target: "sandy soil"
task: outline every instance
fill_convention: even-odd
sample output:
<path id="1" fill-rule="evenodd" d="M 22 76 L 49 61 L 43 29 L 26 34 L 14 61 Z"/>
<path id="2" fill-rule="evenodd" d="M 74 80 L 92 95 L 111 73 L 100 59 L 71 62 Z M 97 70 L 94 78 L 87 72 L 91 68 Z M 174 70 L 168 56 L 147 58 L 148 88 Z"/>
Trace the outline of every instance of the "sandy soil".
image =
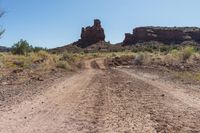
<path id="1" fill-rule="evenodd" d="M 7 110 L 0 110 L 0 132 L 5 133 L 87 133 L 154 133 L 158 132 L 163 133 L 196 133 L 200 132 L 200 92 L 198 87 L 186 86 L 186 87 L 170 82 L 166 82 L 157 76 L 151 74 L 139 72 L 132 69 L 122 68 L 106 68 L 102 59 L 98 59 L 94 60 L 85 61 L 85 69 L 79 72 L 54 83 L 47 88 L 43 93 L 39 93 L 31 99 L 13 105 Z"/>

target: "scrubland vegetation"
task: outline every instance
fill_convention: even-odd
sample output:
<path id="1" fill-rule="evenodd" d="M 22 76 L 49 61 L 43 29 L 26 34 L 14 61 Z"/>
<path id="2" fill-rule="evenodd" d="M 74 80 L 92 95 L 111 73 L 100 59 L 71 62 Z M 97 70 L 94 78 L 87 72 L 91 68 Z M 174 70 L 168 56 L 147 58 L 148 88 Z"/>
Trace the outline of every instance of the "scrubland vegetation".
<path id="1" fill-rule="evenodd" d="M 198 47 L 196 46 L 191 45 L 181 46 L 168 46 L 164 45 L 166 46 L 160 46 L 155 49 L 151 52 L 149 46 L 145 47 L 141 45 L 137 50 L 136 48 L 131 50 L 133 52 L 131 56 L 126 56 L 122 59 L 123 55 L 120 59 L 118 58 L 114 59 L 114 64 L 121 65 L 121 63 L 127 64 L 129 65 L 130 63 L 139 67 L 143 67 L 144 66 L 147 68 L 152 68 L 155 70 L 161 70 L 170 71 L 170 72 L 173 76 L 175 78 L 182 80 L 187 80 L 185 81 L 191 80 L 196 81 L 200 81 L 200 52 Z M 161 50 L 159 49 L 164 49 L 165 47 L 165 50 Z M 127 63 L 126 60 L 130 60 Z"/>
<path id="2" fill-rule="evenodd" d="M 57 54 L 53 54 L 47 50 L 43 48 L 37 47 L 32 47 L 27 41 L 21 40 L 19 42 L 13 45 L 11 52 L 7 53 L 0 53 L 0 66 L 1 70 L 27 69 L 41 71 L 45 72 L 54 69 L 63 69 L 69 71 L 74 71 L 80 68 L 80 63 L 84 60 L 95 58 L 101 58 L 110 59 L 128 57 L 123 59 L 131 58 L 131 63 L 135 65 L 152 66 L 156 67 L 157 66 L 164 67 L 174 71 L 174 75 L 178 78 L 191 78 L 196 80 L 200 80 L 200 66 L 199 68 L 200 60 L 200 56 L 199 47 L 191 45 L 179 46 L 174 45 L 170 46 L 164 45 L 146 45 L 136 46 L 130 49 L 126 50 L 122 52 L 104 52 L 86 53 L 82 52 L 78 53 L 72 53 L 66 52 Z M 6 72 L 5 71 L 1 71 L 1 75 Z"/>
<path id="3" fill-rule="evenodd" d="M 63 57 L 66 55 L 62 54 L 58 55 L 48 53 L 47 51 L 40 51 L 36 52 L 31 52 L 25 55 L 15 55 L 11 53 L 0 53 L 0 63 L 1 68 L 14 69 L 18 68 L 27 69 L 33 69 L 44 70 L 48 70 L 52 69 L 56 67 L 60 68 L 61 64 L 63 63 L 63 66 L 65 63 L 65 66 L 61 68 L 69 69 L 70 71 L 70 63 L 72 63 L 71 58 L 73 57 L 69 57 L 69 59 L 64 58 L 66 59 L 64 61 Z"/>

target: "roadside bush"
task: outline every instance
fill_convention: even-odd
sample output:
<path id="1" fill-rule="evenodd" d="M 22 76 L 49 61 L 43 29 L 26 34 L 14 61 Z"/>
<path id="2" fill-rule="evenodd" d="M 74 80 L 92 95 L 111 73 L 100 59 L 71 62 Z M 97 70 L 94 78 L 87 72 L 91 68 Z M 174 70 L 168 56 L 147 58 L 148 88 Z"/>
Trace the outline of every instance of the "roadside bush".
<path id="1" fill-rule="evenodd" d="M 170 46 L 161 46 L 160 48 L 160 52 L 169 52 L 170 50 Z"/>
<path id="2" fill-rule="evenodd" d="M 112 53 L 111 57 L 115 57 L 118 56 L 114 53 Z"/>
<path id="3" fill-rule="evenodd" d="M 171 50 L 169 54 L 173 55 L 171 56 L 174 57 L 179 57 L 179 53 L 181 52 L 175 49 L 174 49 L 172 50 Z"/>
<path id="4" fill-rule="evenodd" d="M 137 48 L 133 48 L 131 51 L 134 53 L 137 53 L 139 50 Z"/>
<path id="5" fill-rule="evenodd" d="M 0 53 L 0 68 L 4 66 L 4 54 Z"/>
<path id="6" fill-rule="evenodd" d="M 80 55 L 84 55 L 85 54 L 82 50 L 82 52 L 80 52 Z"/>
<path id="7" fill-rule="evenodd" d="M 3 63 L 0 59 L 0 68 L 2 68 L 3 67 Z"/>
<path id="8" fill-rule="evenodd" d="M 25 61 L 14 61 L 13 64 L 18 67 L 22 67 L 21 68 L 25 67 Z"/>
<path id="9" fill-rule="evenodd" d="M 51 55 L 46 51 L 40 51 L 36 53 L 37 55 L 38 56 L 43 59 L 48 59 Z"/>
<path id="10" fill-rule="evenodd" d="M 134 63 L 136 65 L 142 65 L 143 63 L 144 58 L 144 54 L 143 53 L 139 53 L 135 58 Z"/>
<path id="11" fill-rule="evenodd" d="M 69 70 L 72 70 L 71 66 L 65 61 L 59 61 L 56 65 L 57 69 L 58 68 Z"/>
<path id="12" fill-rule="evenodd" d="M 144 52 L 148 52 L 153 53 L 153 49 L 150 47 L 145 47 L 144 50 Z"/>
<path id="13" fill-rule="evenodd" d="M 29 44 L 26 40 L 22 40 L 21 38 L 21 40 L 12 46 L 12 52 L 13 54 L 22 55 L 26 55 L 30 52 L 32 52 L 33 48 L 30 44 L 29 46 Z"/>
<path id="14" fill-rule="evenodd" d="M 61 61 L 65 61 L 74 62 L 74 59 L 73 54 L 66 52 L 65 51 L 60 59 Z"/>
<path id="15" fill-rule="evenodd" d="M 99 55 L 98 53 L 94 53 L 93 52 L 92 57 L 96 58 L 100 56 Z"/>
<path id="16" fill-rule="evenodd" d="M 12 46 L 11 52 L 16 55 L 26 55 L 31 52 L 35 52 L 36 53 L 40 51 L 47 51 L 47 49 L 46 48 L 38 47 L 34 47 L 31 45 L 25 40 L 21 39 L 21 40 Z"/>
<path id="17" fill-rule="evenodd" d="M 190 46 L 185 47 L 182 51 L 182 56 L 181 54 L 182 58 L 182 61 L 185 61 L 189 59 L 195 52 L 195 48 Z"/>

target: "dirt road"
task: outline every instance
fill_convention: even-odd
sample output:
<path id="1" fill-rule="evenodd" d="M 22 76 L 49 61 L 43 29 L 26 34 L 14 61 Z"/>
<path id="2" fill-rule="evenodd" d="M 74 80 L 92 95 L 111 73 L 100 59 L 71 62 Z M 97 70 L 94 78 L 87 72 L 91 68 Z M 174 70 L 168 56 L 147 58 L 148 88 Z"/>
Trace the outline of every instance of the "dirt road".
<path id="1" fill-rule="evenodd" d="M 33 100 L 25 101 L 19 104 L 13 106 L 7 111 L 0 111 L 0 132 L 5 133 L 87 133 L 145 133 L 154 133 L 158 132 L 165 133 L 196 133 L 200 132 L 200 92 L 197 88 L 184 87 L 168 82 L 164 82 L 155 76 L 142 73 L 129 69 L 119 68 L 106 69 L 102 59 L 86 61 L 85 66 L 85 70 L 66 78 L 50 87 L 43 93 L 33 98 Z"/>

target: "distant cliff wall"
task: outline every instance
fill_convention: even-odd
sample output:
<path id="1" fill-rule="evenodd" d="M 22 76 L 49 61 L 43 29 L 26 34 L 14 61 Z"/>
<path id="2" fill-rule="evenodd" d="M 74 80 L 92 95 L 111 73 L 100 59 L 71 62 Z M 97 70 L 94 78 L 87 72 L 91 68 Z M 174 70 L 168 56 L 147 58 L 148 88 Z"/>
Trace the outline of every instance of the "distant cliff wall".
<path id="1" fill-rule="evenodd" d="M 175 43 L 177 44 L 181 43 L 185 41 L 193 41 L 200 42 L 200 28 L 194 27 L 140 27 L 134 29 L 132 34 L 128 33 L 125 34 L 125 38 L 123 42 L 123 45 L 133 45 L 139 42 L 157 41 L 160 42 L 167 44 Z"/>

